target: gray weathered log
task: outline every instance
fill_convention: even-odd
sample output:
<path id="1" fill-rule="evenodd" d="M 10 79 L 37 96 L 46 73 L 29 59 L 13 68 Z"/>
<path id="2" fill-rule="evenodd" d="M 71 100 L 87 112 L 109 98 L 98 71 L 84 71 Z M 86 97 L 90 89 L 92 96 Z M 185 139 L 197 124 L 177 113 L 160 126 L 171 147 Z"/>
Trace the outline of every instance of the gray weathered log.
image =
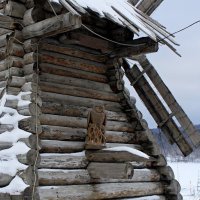
<path id="1" fill-rule="evenodd" d="M 22 164 L 29 165 L 34 165 L 36 161 L 36 156 L 37 158 L 37 164 L 41 163 L 40 162 L 40 155 L 38 158 L 37 153 L 37 151 L 32 149 L 30 150 L 25 154 L 21 154 L 17 155 L 17 157 L 18 161 L 22 163 Z"/>
<path id="2" fill-rule="evenodd" d="M 53 17 L 36 23 L 28 26 L 23 29 L 23 34 L 25 39 L 34 38 L 32 37 L 41 36 L 54 35 L 62 32 L 66 32 L 80 27 L 81 25 L 81 20 L 79 16 L 73 15 L 70 13 L 65 13 L 67 14 L 62 14 L 58 16 Z"/>
<path id="3" fill-rule="evenodd" d="M 7 4 L 6 5 L 5 10 L 5 14 L 12 17 L 20 18 L 22 19 L 26 10 L 26 6 L 25 8 L 24 4 L 19 3 L 14 1 L 9 0 Z"/>
<path id="4" fill-rule="evenodd" d="M 84 152 L 77 152 L 79 153 L 67 154 L 63 154 L 65 153 L 60 154 L 56 153 L 48 154 L 42 153 L 40 154 L 41 158 L 41 161 L 39 165 L 39 168 L 46 168 L 63 169 L 79 169 L 86 168 L 88 164 L 87 158 L 85 156 Z"/>
<path id="5" fill-rule="evenodd" d="M 89 175 L 92 179 L 105 179 L 103 178 L 110 179 L 130 179 L 133 177 L 134 173 L 133 166 L 129 163 L 106 163 L 90 162 L 87 168 Z"/>
<path id="6" fill-rule="evenodd" d="M 53 187 L 52 186 L 50 191 L 48 187 L 38 187 L 38 191 L 41 198 L 41 199 L 45 200 L 49 200 L 51 198 L 56 198 L 61 200 L 61 199 L 65 198 L 69 200 L 75 199 L 78 200 L 92 200 L 103 199 L 116 198 L 145 196 L 152 195 L 158 195 L 163 194 L 163 187 L 161 183 L 109 183 L 107 184 L 83 185 L 65 186 Z M 79 192 L 76 191 L 81 191 Z"/>
<path id="7" fill-rule="evenodd" d="M 8 85 L 12 87 L 12 86 L 15 87 L 22 87 L 25 83 L 25 78 L 24 77 L 12 76 L 11 76 L 8 81 Z"/>

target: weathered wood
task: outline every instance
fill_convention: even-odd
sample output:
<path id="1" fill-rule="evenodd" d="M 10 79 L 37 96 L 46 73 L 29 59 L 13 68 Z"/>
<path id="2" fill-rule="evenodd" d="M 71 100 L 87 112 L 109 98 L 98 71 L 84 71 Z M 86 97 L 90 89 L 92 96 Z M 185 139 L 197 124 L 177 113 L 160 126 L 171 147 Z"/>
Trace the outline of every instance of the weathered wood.
<path id="1" fill-rule="evenodd" d="M 0 142 L 0 152 L 2 150 L 11 148 L 13 144 L 11 143 L 13 142 Z"/>
<path id="2" fill-rule="evenodd" d="M 120 58 L 125 57 L 129 57 L 131 56 L 144 54 L 156 52 L 158 51 L 158 43 L 149 38 L 140 38 L 136 40 L 131 44 L 131 47 L 126 47 L 120 48 L 120 50 L 116 49 L 118 50 L 113 51 L 111 55 L 109 56 L 114 57 Z"/>
<path id="3" fill-rule="evenodd" d="M 70 35 L 70 39 L 76 41 L 76 44 L 87 47 L 98 50 L 100 50 L 104 53 L 112 52 L 113 50 L 113 44 L 105 40 L 92 36 L 87 35 L 80 33 L 71 33 Z M 68 39 L 67 38 L 65 39 L 67 40 L 61 42 L 65 43 L 65 41 L 67 42 Z"/>
<path id="4" fill-rule="evenodd" d="M 91 162 L 124 162 L 141 161 L 148 161 L 148 159 L 143 157 L 136 154 L 131 153 L 127 151 L 114 151 L 104 150 L 101 150 L 97 151 L 93 151 L 95 152 L 89 151 L 86 152 L 87 159 Z M 123 145 L 121 144 L 121 146 L 125 146 Z M 154 160 L 153 158 L 152 160 Z"/>
<path id="5" fill-rule="evenodd" d="M 28 26 L 23 29 L 23 35 L 25 39 L 33 38 L 33 37 L 53 35 L 63 32 L 66 32 L 80 27 L 81 25 L 81 20 L 79 16 L 73 15 L 70 13 L 65 13 L 67 14 L 62 14 L 36 23 Z"/>
<path id="6" fill-rule="evenodd" d="M 41 158 L 41 161 L 39 165 L 39 168 L 46 168 L 63 169 L 79 169 L 86 168 L 86 167 L 88 164 L 88 162 L 84 152 L 80 152 L 76 153 L 64 154 L 65 153 L 59 154 L 55 153 L 49 154 L 42 153 L 40 154 Z"/>
<path id="7" fill-rule="evenodd" d="M 161 124 L 161 128 L 168 138 L 172 141 L 176 142 L 182 152 L 185 156 L 191 153 L 192 149 L 188 142 L 185 139 L 177 126 L 172 118 L 170 117 L 168 112 L 150 85 L 144 77 L 143 74 L 138 81 L 134 84 L 134 88 L 135 88 L 138 94 L 143 101 L 150 112 L 160 127 L 160 124 L 166 121 L 167 122 L 162 125 Z M 141 73 L 139 69 L 135 64 L 130 70 L 130 66 L 124 63 L 123 68 L 124 66 L 125 72 L 126 74 L 131 83 L 134 83 L 137 78 L 137 77 L 141 75 Z"/>
<path id="8" fill-rule="evenodd" d="M 46 1 L 46 3 L 44 5 L 44 10 L 48 11 L 49 12 L 54 13 L 55 12 L 57 14 L 61 14 L 62 10 L 63 10 L 63 6 L 59 3 L 54 1 L 48 1 L 50 2 Z M 52 6 L 53 7 L 54 10 L 52 10 Z M 49 5 L 50 3 L 51 5 L 51 6 Z"/>
<path id="9" fill-rule="evenodd" d="M 13 130 L 14 128 L 15 127 L 11 124 L 0 124 L 0 133 L 2 133 L 8 131 L 9 132 Z"/>
<path id="10" fill-rule="evenodd" d="M 42 105 L 42 101 L 40 97 L 41 96 L 36 95 L 36 93 L 33 93 L 29 94 L 25 94 L 21 96 L 22 100 L 25 100 L 30 101 L 34 103 L 38 103 L 36 104 L 41 107 Z"/>
<path id="11" fill-rule="evenodd" d="M 24 42 L 23 46 L 26 53 L 35 52 L 37 51 L 38 41 L 38 39 L 36 38 L 32 38 L 30 39 L 29 39 L 25 41 Z"/>
<path id="12" fill-rule="evenodd" d="M 5 11 L 5 15 L 7 15 L 13 17 L 20 18 L 22 19 L 26 10 L 26 6 L 25 8 L 24 4 L 19 3 L 11 0 L 9 0 L 7 4 L 6 3 Z"/>
<path id="13" fill-rule="evenodd" d="M 49 140 L 41 140 L 41 145 L 42 147 L 41 152 L 50 153 L 72 153 L 79 152 L 84 150 L 85 143 L 84 142 L 74 141 L 67 141 Z M 127 147 L 140 149 L 141 147 L 138 145 L 130 144 L 112 143 L 106 143 L 106 147 L 110 148 L 115 147 L 123 146 Z M 125 153 L 127 156 L 126 152 Z M 138 157 L 137 155 L 136 157 Z"/>
<path id="14" fill-rule="evenodd" d="M 70 127 L 83 128 L 87 128 L 87 120 L 86 118 L 74 117 L 63 116 L 46 114 L 42 114 L 40 118 L 40 121 L 42 125 L 50 125 L 59 126 Z M 134 132 L 134 129 L 130 123 L 124 122 L 108 121 L 106 126 L 106 130 L 113 131 L 121 131 Z"/>
<path id="15" fill-rule="evenodd" d="M 54 65 L 46 63 L 42 63 L 40 64 L 41 72 L 48 73 L 56 75 L 71 77 L 83 79 L 105 83 L 109 82 L 108 81 L 107 77 L 103 75 L 99 74 L 92 73 L 84 71 L 74 69 L 70 68 L 67 68 L 63 66 Z"/>
<path id="16" fill-rule="evenodd" d="M 78 117 L 82 117 L 87 118 L 88 114 L 88 112 L 91 110 L 87 107 L 86 107 L 75 105 L 68 105 L 55 102 L 43 102 L 42 107 L 42 112 L 45 114 L 49 114 L 67 116 Z M 120 112 L 106 111 L 107 117 L 108 120 L 117 121 L 128 121 L 128 119 L 124 113 L 122 112 Z"/>
<path id="17" fill-rule="evenodd" d="M 26 26 L 31 25 L 29 24 L 33 24 L 44 19 L 45 18 L 44 13 L 41 7 L 33 7 L 33 8 L 26 10 L 25 14 L 24 12 L 23 20 L 23 24 Z"/>
<path id="18" fill-rule="evenodd" d="M 35 72 L 37 68 L 37 63 L 30 63 L 32 64 L 24 65 L 23 68 L 24 75 L 29 75 Z"/>
<path id="19" fill-rule="evenodd" d="M 52 83 L 40 81 L 40 83 L 39 85 L 42 91 L 54 93 L 74 96 L 90 98 L 94 99 L 105 100 L 115 102 L 119 102 L 119 100 L 120 100 L 116 94 L 101 91 L 97 91 L 97 90 L 80 87 L 68 85 L 60 84 L 56 83 Z"/>
<path id="20" fill-rule="evenodd" d="M 165 194 L 178 195 L 180 193 L 181 189 L 181 187 L 178 181 L 174 180 L 172 180 L 169 185 L 167 184 L 166 183 L 164 188 Z"/>
<path id="21" fill-rule="evenodd" d="M 63 104 L 74 105 L 79 105 L 85 107 L 91 108 L 98 104 L 99 105 L 104 105 L 106 110 L 114 111 L 116 112 L 120 112 L 122 109 L 119 103 L 115 102 L 105 101 L 101 100 L 97 100 L 89 98 L 77 97 L 67 95 L 57 94 L 45 92 L 42 91 L 40 95 L 44 102 L 45 101 L 54 102 L 56 101 Z"/>
<path id="22" fill-rule="evenodd" d="M 21 120 L 20 122 L 19 120 L 19 128 L 21 128 L 21 129 L 29 132 L 34 133 L 40 134 L 42 132 L 42 128 L 38 119 L 37 121 L 35 117 L 29 117 L 29 118 Z M 37 123 L 37 127 L 36 125 Z"/>
<path id="23" fill-rule="evenodd" d="M 31 52 L 24 55 L 24 64 L 27 65 L 32 63 L 36 63 L 38 58 L 38 56 L 37 52 Z"/>
<path id="24" fill-rule="evenodd" d="M 36 83 L 31 82 L 27 82 L 22 86 L 21 90 L 24 92 L 31 92 L 40 94 L 41 92 L 40 88 L 39 87 Z"/>
<path id="25" fill-rule="evenodd" d="M 37 141 L 37 136 L 32 134 L 30 136 L 26 138 L 22 138 L 17 141 L 19 141 L 25 143 L 29 148 L 34 149 L 38 149 L 36 148 L 40 149 L 41 146 L 40 141 Z"/>
<path id="26" fill-rule="evenodd" d="M 36 160 L 36 156 L 37 157 L 39 158 L 37 159 L 37 164 L 40 163 L 40 155 L 39 157 L 37 155 L 37 151 L 32 149 L 30 150 L 25 154 L 21 154 L 17 155 L 17 158 L 20 163 L 27 165 L 34 165 Z"/>
<path id="27" fill-rule="evenodd" d="M 108 177 L 95 179 L 92 179 L 89 174 L 87 170 L 83 169 L 73 170 L 53 169 L 39 169 L 38 172 L 39 182 L 41 186 L 64 185 L 69 185 L 93 183 L 107 183 L 105 182 L 113 183 L 117 183 L 130 182 L 128 183 L 135 182 L 155 182 L 160 181 L 160 177 L 158 172 L 156 170 L 146 169 L 134 169 L 134 174 L 132 178 L 130 179 L 112 179 Z M 104 168 L 100 169 L 103 170 Z"/>
<path id="28" fill-rule="evenodd" d="M 195 145 L 198 147 L 200 143 L 200 135 L 194 126 L 191 121 L 178 103 L 170 91 L 161 78 L 158 73 L 153 66 L 145 56 L 139 58 L 139 61 L 141 65 L 144 70 L 148 67 L 150 67 L 150 69 L 146 72 L 149 77 L 154 84 L 161 95 L 177 119 L 180 124 L 183 128 L 185 132 L 187 132 L 190 138 L 194 145 Z"/>
<path id="29" fill-rule="evenodd" d="M 90 177 L 94 179 L 101 179 L 105 178 L 110 179 L 130 179 L 133 177 L 134 173 L 133 166 L 129 163 L 102 163 L 92 162 L 88 165 L 87 169 Z"/>
<path id="30" fill-rule="evenodd" d="M 94 73 L 105 74 L 107 69 L 106 65 L 92 61 L 66 55 L 47 51 L 40 51 L 40 58 L 41 62 L 53 64 L 67 67 L 80 70 L 92 72 Z"/>
<path id="31" fill-rule="evenodd" d="M 2 15 L 0 15 L 0 28 L 4 28 L 9 29 L 11 30 L 15 28 L 14 19 L 8 16 Z"/>
<path id="32" fill-rule="evenodd" d="M 134 197 L 152 195 L 158 195 L 163 194 L 163 188 L 161 183 L 113 183 L 107 184 L 83 185 L 65 186 L 53 187 L 52 186 L 50 191 L 48 187 L 38 187 L 38 191 L 40 196 L 42 200 L 47 200 L 51 198 L 56 198 L 59 200 L 66 198 L 69 200 L 89 200 L 104 199 L 115 198 L 130 197 Z"/>
<path id="33" fill-rule="evenodd" d="M 13 177 L 8 174 L 4 173 L 0 173 L 0 187 L 5 187 L 6 186 L 12 181 Z M 0 197 L 1 199 L 1 195 Z"/>
<path id="34" fill-rule="evenodd" d="M 5 66 L 7 66 L 7 68 L 16 67 L 18 68 L 22 68 L 24 63 L 23 64 L 23 59 L 19 57 L 15 56 L 8 56 L 5 61 Z"/>
<path id="35" fill-rule="evenodd" d="M 11 55 L 19 57 L 23 57 L 24 55 L 24 50 L 22 45 L 20 44 L 18 44 L 13 42 L 11 43 L 10 44 L 7 48 L 7 52 L 10 56 Z"/>
<path id="36" fill-rule="evenodd" d="M 71 128 L 67 127 L 52 126 L 46 125 L 42 125 L 42 129 L 43 131 L 40 136 L 41 139 L 52 140 L 57 140 L 80 141 L 84 141 L 85 139 L 86 133 L 86 129 Z M 135 143 L 135 135 L 132 133 L 122 132 L 110 131 L 106 131 L 106 135 L 105 133 L 107 143 L 108 142 L 115 143 Z"/>
<path id="37" fill-rule="evenodd" d="M 40 116 L 42 112 L 41 111 L 40 107 L 38 105 L 37 107 L 35 103 L 30 103 L 30 104 L 23 106 L 25 105 L 19 106 L 18 105 L 17 110 L 19 114 L 26 116 Z"/>
<path id="38" fill-rule="evenodd" d="M 98 62 L 106 62 L 107 58 L 106 56 L 102 55 L 96 54 L 93 52 L 90 53 L 86 51 L 84 51 L 84 49 L 77 46 L 67 45 L 60 44 L 58 45 L 48 43 L 44 42 L 42 42 L 41 47 L 42 50 L 50 51 L 58 53 L 63 54 L 70 56 L 76 57 Z"/>
<path id="39" fill-rule="evenodd" d="M 169 166 L 164 167 L 158 168 L 158 170 L 161 176 L 161 180 L 164 181 L 169 181 L 174 179 L 175 177 L 174 173 L 171 167 Z"/>
<path id="40" fill-rule="evenodd" d="M 0 36 L 6 34 L 10 35 L 12 32 L 12 30 L 4 28 L 0 28 Z"/>
<path id="41" fill-rule="evenodd" d="M 5 47 L 7 43 L 6 36 L 7 38 L 8 33 L 5 34 L 0 36 L 0 47 Z"/>
<path id="42" fill-rule="evenodd" d="M 109 92 L 113 92 L 112 91 L 109 85 L 104 83 L 100 83 L 95 81 L 93 81 L 77 78 L 62 76 L 45 73 L 42 73 L 40 76 L 40 81 L 48 82 L 52 83 L 65 84 L 67 85 L 80 87 L 87 88 L 99 91 Z"/>
<path id="43" fill-rule="evenodd" d="M 8 81 L 8 85 L 12 87 L 12 86 L 15 87 L 20 87 L 25 84 L 25 78 L 24 77 L 12 76 L 11 76 Z"/>
<path id="44" fill-rule="evenodd" d="M 122 198 L 112 199 L 115 200 L 166 200 L 166 197 L 161 195 L 154 195 L 152 196 L 147 196 L 135 198 Z M 170 200 L 172 200 L 171 198 Z"/>

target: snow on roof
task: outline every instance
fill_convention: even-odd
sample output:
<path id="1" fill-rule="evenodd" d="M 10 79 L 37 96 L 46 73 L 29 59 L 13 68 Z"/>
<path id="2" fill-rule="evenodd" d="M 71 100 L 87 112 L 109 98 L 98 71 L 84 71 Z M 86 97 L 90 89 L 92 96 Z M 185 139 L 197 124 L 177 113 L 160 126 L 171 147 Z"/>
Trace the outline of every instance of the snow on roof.
<path id="1" fill-rule="evenodd" d="M 129 29 L 133 32 L 138 35 L 140 31 L 144 33 L 152 39 L 166 45 L 175 52 L 177 52 L 173 45 L 179 45 L 173 38 L 174 36 L 167 31 L 163 26 L 143 12 L 127 0 L 90 0 L 59 0 L 62 5 L 66 7 L 66 3 L 82 15 L 91 15 L 95 13 L 100 18 L 105 18 L 111 21 Z"/>

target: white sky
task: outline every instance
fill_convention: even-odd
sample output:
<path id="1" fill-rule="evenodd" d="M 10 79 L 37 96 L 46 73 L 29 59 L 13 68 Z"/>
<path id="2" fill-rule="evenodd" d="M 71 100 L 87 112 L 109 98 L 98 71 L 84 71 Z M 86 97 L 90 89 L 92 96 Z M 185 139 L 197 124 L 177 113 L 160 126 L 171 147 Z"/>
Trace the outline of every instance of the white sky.
<path id="1" fill-rule="evenodd" d="M 165 46 L 160 46 L 159 52 L 152 54 L 148 56 L 154 66 L 179 103 L 183 108 L 195 125 L 196 124 L 200 124 L 200 36 L 200 22 L 192 27 L 176 35 L 176 40 L 181 46 L 177 48 L 178 52 L 183 56 L 180 58 Z M 200 19 L 200 1 L 198 0 L 185 1 L 181 0 L 165 0 L 152 16 L 154 18 L 158 20 L 161 24 L 165 25 L 170 32 L 174 32 Z M 156 125 L 151 117 L 142 104 L 139 98 L 137 96 L 137 107 L 142 111 L 144 119 L 148 121 L 150 128 L 156 127 Z M 132 89 L 132 95 L 136 96 L 134 91 Z"/>

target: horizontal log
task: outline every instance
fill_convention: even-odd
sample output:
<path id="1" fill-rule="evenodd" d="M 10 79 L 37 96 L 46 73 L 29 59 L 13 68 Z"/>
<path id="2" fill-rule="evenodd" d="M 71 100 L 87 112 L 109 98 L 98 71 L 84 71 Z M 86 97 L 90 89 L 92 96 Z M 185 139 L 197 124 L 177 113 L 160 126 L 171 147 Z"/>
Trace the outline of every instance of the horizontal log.
<path id="1" fill-rule="evenodd" d="M 128 183 L 137 182 L 156 182 L 160 181 L 160 177 L 158 172 L 156 170 L 146 169 L 134 169 L 134 174 L 132 178 L 130 179 L 112 179 L 108 177 L 96 179 L 92 179 L 89 174 L 88 170 L 82 169 L 73 170 L 55 169 L 40 169 L 38 170 L 39 184 L 42 186 L 63 185 L 76 185 L 92 183 L 117 183 L 130 182 Z"/>
<path id="2" fill-rule="evenodd" d="M 36 63 L 38 58 L 39 58 L 38 54 L 35 52 L 29 52 L 31 53 L 26 53 L 24 56 L 24 64 L 26 65 L 34 63 Z"/>
<path id="3" fill-rule="evenodd" d="M 40 136 L 41 139 L 52 140 L 58 140 L 63 141 L 61 140 L 76 141 L 85 141 L 86 129 L 72 128 L 66 127 L 52 126 L 46 125 L 42 125 L 42 130 L 43 130 Z M 106 141 L 112 143 L 135 143 L 139 144 L 135 138 L 135 134 L 126 132 L 107 131 L 106 131 L 105 135 L 106 137 Z"/>
<path id="4" fill-rule="evenodd" d="M 37 151 L 32 149 L 30 150 L 25 154 L 21 154 L 17 155 L 17 158 L 20 163 L 27 165 L 34 165 L 36 161 L 36 157 L 37 159 L 37 164 L 41 163 L 40 162 L 40 156 L 37 155 Z"/>
<path id="5" fill-rule="evenodd" d="M 40 117 L 40 121 L 42 125 L 48 125 L 59 126 L 70 127 L 83 128 L 87 128 L 87 120 L 86 118 L 74 117 L 63 116 L 46 114 L 42 114 Z M 111 131 L 119 131 L 134 132 L 134 130 L 133 126 L 129 123 L 125 122 L 113 121 L 108 121 L 106 126 L 106 130 Z"/>
<path id="6" fill-rule="evenodd" d="M 12 87 L 8 86 L 7 89 L 7 94 L 10 95 L 15 95 L 15 96 L 19 94 L 20 92 L 20 88 L 18 87 Z"/>
<path id="7" fill-rule="evenodd" d="M 111 102 L 107 101 L 93 99 L 89 98 L 77 97 L 67 95 L 57 94 L 46 92 L 41 92 L 40 98 L 41 97 L 43 101 L 54 102 L 58 102 L 64 104 L 73 105 L 77 105 L 86 107 L 91 108 L 98 104 L 105 105 L 105 109 L 110 111 L 121 112 L 121 108 L 122 109 L 119 103 L 115 102 Z"/>
<path id="8" fill-rule="evenodd" d="M 10 17 L 5 15 L 1 15 L 0 18 L 0 28 L 10 29 L 9 30 L 15 29 L 16 24 L 14 23 L 14 19 Z"/>
<path id="9" fill-rule="evenodd" d="M 106 76 L 101 74 L 97 74 L 89 72 L 79 70 L 70 68 L 67 68 L 63 66 L 48 64 L 50 63 L 41 63 L 40 66 L 41 72 L 48 73 L 56 75 L 71 77 L 82 79 L 86 79 L 88 80 L 100 82 L 105 83 L 109 82 Z"/>
<path id="10" fill-rule="evenodd" d="M 14 1 L 9 0 L 7 4 L 6 3 L 5 11 L 5 15 L 7 15 L 13 17 L 20 18 L 22 19 L 26 10 L 26 7 L 24 6 L 25 5 Z"/>
<path id="11" fill-rule="evenodd" d="M 36 38 L 30 38 L 32 39 L 25 40 L 23 46 L 24 49 L 26 53 L 35 52 L 37 51 L 38 43 L 38 39 Z"/>
<path id="12" fill-rule="evenodd" d="M 8 33 L 5 34 L 0 36 L 0 47 L 5 47 L 7 43 L 6 36 L 7 38 Z"/>
<path id="13" fill-rule="evenodd" d="M 42 21 L 45 17 L 44 13 L 41 7 L 35 7 L 31 8 L 25 11 L 27 12 L 24 13 L 23 19 L 23 23 L 26 27 L 27 26 L 31 24 L 33 24 L 39 21 Z"/>
<path id="14" fill-rule="evenodd" d="M 172 180 L 168 185 L 167 182 L 164 186 L 164 188 L 165 194 L 176 195 L 178 195 L 180 193 L 181 189 L 181 187 L 178 181 L 176 180 Z"/>
<path id="15" fill-rule="evenodd" d="M 104 163 L 90 162 L 87 168 L 89 175 L 92 179 L 105 179 L 103 178 L 110 179 L 130 179 L 133 177 L 134 173 L 133 166 L 129 163 Z"/>
<path id="16" fill-rule="evenodd" d="M 156 160 L 152 158 L 150 159 L 144 157 L 139 155 L 140 154 L 135 153 L 131 153 L 127 151 L 114 151 L 104 150 L 101 150 L 97 151 L 86 151 L 86 155 L 88 160 L 91 162 L 124 162 L 141 161 Z M 121 146 L 125 146 L 123 145 L 121 144 Z M 134 148 L 134 146 L 131 147 Z M 136 149 L 138 149 L 137 147 Z"/>
<path id="17" fill-rule="evenodd" d="M 9 132 L 13 130 L 14 128 L 13 124 L 0 124 L 0 133 L 2 133 L 8 131 Z"/>
<path id="18" fill-rule="evenodd" d="M 23 35 L 25 39 L 27 39 L 35 37 L 42 36 L 55 35 L 62 32 L 66 32 L 80 27 L 81 25 L 81 21 L 80 17 L 76 15 L 72 15 L 71 13 L 65 13 L 67 14 L 62 14 L 36 23 L 28 26 L 23 29 Z"/>
<path id="19" fill-rule="evenodd" d="M 42 106 L 41 110 L 42 109 L 43 114 L 49 114 L 67 116 L 78 117 L 82 117 L 87 118 L 88 114 L 88 113 L 90 110 L 89 108 L 81 106 L 69 105 L 53 102 L 43 102 Z M 124 113 L 120 112 L 106 111 L 107 117 L 108 120 L 117 121 L 122 121 L 127 122 L 128 120 L 128 119 Z"/>
<path id="20" fill-rule="evenodd" d="M 13 146 L 12 142 L 0 142 L 0 152 L 2 150 L 11 148 Z"/>
<path id="21" fill-rule="evenodd" d="M 175 177 L 174 173 L 171 167 L 169 166 L 165 166 L 167 167 L 162 167 L 158 168 L 158 170 L 161 176 L 161 180 L 165 181 L 169 181 L 174 179 Z"/>
<path id="22" fill-rule="evenodd" d="M 0 28 L 0 36 L 6 34 L 11 34 L 12 32 L 12 30 L 4 28 Z"/>
<path id="23" fill-rule="evenodd" d="M 26 116 L 40 116 L 42 112 L 39 106 L 36 105 L 36 103 L 31 103 L 27 105 L 21 105 L 17 107 L 17 110 L 19 114 Z"/>
<path id="24" fill-rule="evenodd" d="M 56 83 L 52 83 L 40 81 L 39 85 L 42 91 L 55 93 L 67 95 L 83 97 L 97 99 L 111 101 L 115 102 L 119 102 L 120 100 L 118 96 L 116 94 L 112 93 L 105 92 L 87 88 L 74 86 L 61 84 Z"/>
<path id="25" fill-rule="evenodd" d="M 23 46 L 20 44 L 19 44 L 12 42 L 12 44 L 11 42 L 7 48 L 7 52 L 10 56 L 11 55 L 18 57 L 23 57 L 25 52 L 24 51 Z"/>
<path id="26" fill-rule="evenodd" d="M 41 62 L 48 63 L 61 66 L 68 67 L 81 70 L 95 73 L 104 74 L 106 73 L 107 69 L 106 65 L 92 61 L 87 60 L 70 56 L 65 55 L 51 52 L 47 51 L 40 51 L 40 58 Z"/>
<path id="27" fill-rule="evenodd" d="M 63 45 L 61 44 L 57 45 L 53 44 L 49 44 L 45 42 L 44 41 L 41 45 L 41 49 L 44 50 L 50 51 L 58 53 L 63 54 L 70 56 L 76 57 L 98 62 L 106 62 L 107 59 L 106 56 L 94 54 L 93 52 L 90 53 L 86 51 L 84 51 L 84 49 L 77 46 L 67 45 Z"/>
<path id="28" fill-rule="evenodd" d="M 70 77 L 55 75 L 46 73 L 42 73 L 40 76 L 40 81 L 53 83 L 64 84 L 74 86 L 80 87 L 87 88 L 100 91 L 108 92 L 112 92 L 112 91 L 109 85 L 107 84 L 94 81 L 87 80 L 83 79 Z"/>
<path id="29" fill-rule="evenodd" d="M 37 104 L 40 108 L 42 105 L 42 101 L 40 97 L 41 96 L 36 95 L 36 93 L 33 93 L 29 94 L 25 94 L 21 96 L 21 99 L 24 100 L 30 101 L 34 103 L 38 103 Z"/>
<path id="30" fill-rule="evenodd" d="M 40 151 L 40 152 L 51 153 L 72 153 L 79 152 L 84 150 L 85 142 L 73 141 L 67 141 L 49 140 L 42 140 L 41 143 L 42 148 Z M 129 144 L 111 143 L 106 143 L 106 147 L 108 148 L 122 146 L 130 147 L 139 149 L 140 147 L 139 145 Z M 110 155 L 114 154 L 115 153 L 110 153 Z M 140 156 L 136 156 L 134 157 L 138 157 Z M 132 157 L 128 159 L 130 160 Z M 118 159 L 117 157 L 116 159 Z"/>
<path id="31" fill-rule="evenodd" d="M 6 186 L 12 181 L 13 177 L 12 176 L 8 174 L 0 173 L 0 187 L 5 187 Z M 1 195 L 0 197 L 1 199 Z"/>
<path id="32" fill-rule="evenodd" d="M 15 87 L 22 87 L 25 83 L 25 78 L 24 77 L 12 76 L 11 76 L 8 81 L 8 85 L 12 87 L 12 86 Z"/>
<path id="33" fill-rule="evenodd" d="M 24 92 L 29 92 L 36 93 L 40 94 L 41 93 L 40 88 L 38 85 L 38 84 L 31 82 L 27 82 L 22 86 L 21 90 Z"/>
<path id="34" fill-rule="evenodd" d="M 42 128 L 38 119 L 37 118 L 37 121 L 35 117 L 30 117 L 25 119 L 24 119 L 18 122 L 19 124 L 19 128 L 26 131 L 33 133 L 41 134 L 40 133 L 42 132 Z M 37 123 L 37 127 L 36 125 Z"/>
<path id="35" fill-rule="evenodd" d="M 122 198 L 112 199 L 115 200 L 166 200 L 166 197 L 162 195 L 154 195 L 152 196 L 147 196 L 135 198 Z M 171 198 L 170 200 L 172 200 Z"/>
<path id="36" fill-rule="evenodd" d="M 46 200 L 50 199 L 51 198 L 56 198 L 59 200 L 65 198 L 69 200 L 75 199 L 78 200 L 88 200 L 105 199 L 129 197 L 135 197 L 151 195 L 158 195 L 163 194 L 163 187 L 161 183 L 108 183 L 106 184 L 84 185 L 65 186 L 61 186 L 51 187 L 51 189 L 49 189 L 49 187 L 42 186 L 44 187 L 38 187 L 38 192 L 41 199 Z"/>
<path id="37" fill-rule="evenodd" d="M 41 158 L 41 160 L 39 164 L 39 168 L 46 168 L 63 169 L 79 169 L 86 168 L 86 167 L 88 164 L 88 162 L 84 152 L 79 152 L 77 153 L 72 153 L 68 154 L 64 153 L 60 154 L 54 153 L 50 154 L 42 153 L 40 154 Z"/>
<path id="38" fill-rule="evenodd" d="M 33 73 L 37 70 L 37 63 L 30 63 L 32 64 L 24 65 L 23 68 L 24 75 L 29 75 Z"/>

